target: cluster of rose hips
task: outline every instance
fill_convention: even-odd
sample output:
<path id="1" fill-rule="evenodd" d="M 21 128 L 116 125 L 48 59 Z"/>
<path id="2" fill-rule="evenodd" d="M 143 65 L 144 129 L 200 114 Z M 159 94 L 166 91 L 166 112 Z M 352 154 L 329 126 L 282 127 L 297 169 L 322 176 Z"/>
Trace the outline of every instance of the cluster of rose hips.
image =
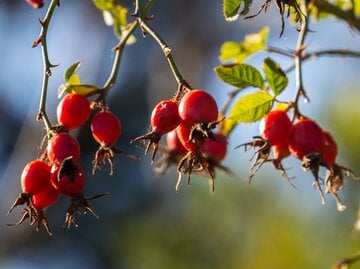
<path id="1" fill-rule="evenodd" d="M 57 119 L 59 124 L 50 131 L 46 149 L 42 153 L 39 159 L 29 162 L 25 167 L 21 176 L 21 193 L 10 209 L 9 213 L 18 205 L 26 205 L 21 220 L 15 224 L 20 224 L 26 219 L 30 218 L 30 224 L 36 223 L 38 231 L 41 222 L 44 226 L 50 235 L 51 234 L 49 226 L 44 214 L 44 209 L 54 204 L 57 199 L 61 194 L 70 197 L 70 205 L 67 210 L 65 221 L 65 226 L 77 225 L 74 216 L 76 213 L 82 215 L 87 210 L 97 217 L 96 212 L 89 201 L 104 195 L 102 194 L 87 198 L 83 194 L 86 178 L 84 171 L 79 162 L 80 156 L 80 147 L 78 142 L 69 132 L 85 124 L 91 116 L 91 104 L 85 96 L 76 93 L 72 93 L 65 96 L 60 102 L 57 108 Z M 117 116 L 110 112 L 107 107 L 103 107 L 91 118 L 91 130 L 93 138 L 100 144 L 99 148 L 95 156 L 93 174 L 102 162 L 108 159 L 111 166 L 111 170 L 110 174 L 112 174 L 113 157 L 113 152 L 122 152 L 114 147 L 121 133 L 121 123 Z"/>
<path id="2" fill-rule="evenodd" d="M 248 179 L 250 181 L 261 166 L 266 162 L 272 162 L 276 169 L 280 170 L 283 176 L 292 184 L 291 180 L 282 165 L 281 161 L 291 155 L 302 161 L 302 166 L 305 171 L 311 171 L 314 177 L 313 187 L 319 191 L 324 205 L 325 200 L 321 185 L 323 181 L 319 176 L 319 169 L 322 165 L 327 170 L 325 179 L 326 191 L 331 193 L 336 200 L 338 210 L 342 212 L 345 208 L 336 192 L 343 187 L 344 181 L 344 175 L 356 178 L 355 174 L 349 169 L 336 163 L 336 159 L 338 151 L 337 144 L 330 132 L 324 130 L 313 120 L 299 115 L 294 123 L 289 119 L 287 111 L 279 110 L 273 110 L 266 115 L 260 122 L 260 136 L 254 138 L 251 142 L 241 145 L 246 147 L 251 146 L 258 148 Z"/>
<path id="3" fill-rule="evenodd" d="M 181 182 L 182 174 L 186 174 L 189 185 L 192 172 L 205 172 L 210 179 L 211 189 L 214 190 L 214 167 L 223 167 L 219 164 L 225 157 L 227 149 L 227 145 L 226 138 L 220 134 L 211 132 L 219 122 L 218 108 L 215 99 L 206 91 L 197 89 L 187 91 L 180 100 L 164 100 L 158 103 L 154 108 L 151 114 L 151 125 L 152 129 L 150 132 L 131 141 L 149 140 L 145 150 L 146 154 L 152 145 L 153 147 L 152 162 L 154 161 L 155 155 L 160 148 L 164 155 L 156 162 L 154 170 L 159 174 L 163 174 L 170 164 L 177 163 L 177 170 L 179 175 L 176 187 L 178 191 Z M 166 134 L 166 138 L 167 146 L 163 148 L 159 147 L 159 142 L 161 137 Z"/>

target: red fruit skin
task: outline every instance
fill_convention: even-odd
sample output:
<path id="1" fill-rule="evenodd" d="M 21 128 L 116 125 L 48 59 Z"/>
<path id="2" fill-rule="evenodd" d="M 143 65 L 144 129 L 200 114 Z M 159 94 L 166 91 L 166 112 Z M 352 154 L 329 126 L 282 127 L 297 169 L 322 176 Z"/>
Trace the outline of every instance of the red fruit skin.
<path id="1" fill-rule="evenodd" d="M 227 151 L 227 141 L 225 137 L 223 135 L 219 134 L 214 134 L 216 141 L 212 139 L 206 138 L 203 144 L 201 145 L 199 149 L 203 157 L 212 161 L 217 164 L 218 164 L 225 158 Z"/>
<path id="2" fill-rule="evenodd" d="M 72 171 L 64 171 L 63 174 L 59 176 L 60 167 L 54 164 L 51 169 L 51 183 L 56 190 L 60 193 L 71 197 L 75 197 L 80 195 L 82 193 L 86 180 L 84 171 L 80 164 L 76 164 L 72 169 Z"/>
<path id="3" fill-rule="evenodd" d="M 42 0 L 26 0 L 26 2 L 33 6 L 34 9 L 37 9 L 43 7 L 44 3 L 44 1 Z"/>
<path id="4" fill-rule="evenodd" d="M 167 149 L 171 151 L 174 151 L 182 155 L 184 155 L 188 152 L 187 151 L 179 139 L 177 134 L 176 129 L 173 130 L 167 133 L 166 138 L 167 145 Z"/>
<path id="5" fill-rule="evenodd" d="M 91 112 L 89 100 L 84 96 L 76 93 L 72 93 L 65 96 L 60 102 L 57 107 L 57 119 L 60 124 L 64 126 L 67 130 L 71 130 L 81 126 L 87 121 Z"/>
<path id="6" fill-rule="evenodd" d="M 29 162 L 25 167 L 22 173 L 21 178 L 21 184 L 22 192 L 32 195 L 38 194 L 44 190 L 50 182 L 50 171 L 51 169 L 49 165 L 44 162 L 39 160 L 34 160 L 36 161 Z"/>
<path id="7" fill-rule="evenodd" d="M 32 196 L 32 204 L 38 209 L 43 209 L 54 204 L 60 195 L 60 194 L 53 186 L 49 180 L 49 182 L 45 189 L 41 192 Z"/>
<path id="8" fill-rule="evenodd" d="M 103 111 L 96 114 L 92 119 L 91 124 L 91 128 L 92 134 L 94 138 L 97 142 L 103 146 L 110 146 L 114 145 L 120 136 L 122 131 L 122 127 L 120 121 L 116 115 L 109 111 Z"/>
<path id="9" fill-rule="evenodd" d="M 164 100 L 157 104 L 153 110 L 151 116 L 151 125 L 153 129 L 153 132 L 158 133 L 156 134 L 162 135 L 169 132 L 177 127 L 181 120 L 179 115 L 177 103 L 171 100 Z"/>
<path id="10" fill-rule="evenodd" d="M 314 121 L 310 119 L 305 119 L 299 121 L 293 125 L 290 129 L 288 137 L 288 144 L 290 152 L 296 157 L 301 160 L 302 160 L 304 156 L 311 154 L 320 154 L 323 152 L 325 145 L 325 137 L 322 130 L 318 124 Z"/>
<path id="11" fill-rule="evenodd" d="M 289 118 L 286 112 L 278 110 L 275 110 L 268 113 L 260 122 L 259 128 L 260 130 L 260 136 L 265 139 L 269 141 L 272 146 L 283 144 L 285 139 L 287 141 L 288 133 L 292 125 L 292 123 Z"/>
<path id="12" fill-rule="evenodd" d="M 75 163 L 79 160 L 80 156 L 80 147 L 78 141 L 68 133 L 59 133 L 54 136 L 49 140 L 47 148 L 47 154 L 49 159 L 52 164 L 60 165 L 63 161 L 71 157 L 73 163 Z"/>
<path id="13" fill-rule="evenodd" d="M 176 133 L 179 139 L 179 140 L 186 150 L 186 151 L 191 152 L 195 152 L 197 151 L 197 147 L 195 143 L 191 141 L 188 141 L 189 139 L 190 134 L 191 130 L 188 126 L 182 123 L 180 123 L 176 129 Z"/>
<path id="14" fill-rule="evenodd" d="M 208 93 L 202 90 L 192 90 L 185 94 L 181 100 L 179 104 L 179 113 L 180 117 L 184 123 L 191 127 L 194 124 L 199 123 L 203 123 L 203 122 L 207 123 L 215 121 L 218 119 L 218 108 L 215 99 Z"/>
<path id="15" fill-rule="evenodd" d="M 275 145 L 271 147 L 273 154 L 274 159 L 278 161 L 280 161 L 284 159 L 289 156 L 291 154 L 288 148 L 288 144 L 286 143 L 281 144 Z"/>
<path id="16" fill-rule="evenodd" d="M 323 131 L 325 138 L 325 146 L 323 152 L 322 151 L 323 157 L 323 161 L 326 167 L 332 167 L 334 164 L 338 153 L 338 149 L 336 141 L 334 139 L 331 134 L 327 131 Z"/>

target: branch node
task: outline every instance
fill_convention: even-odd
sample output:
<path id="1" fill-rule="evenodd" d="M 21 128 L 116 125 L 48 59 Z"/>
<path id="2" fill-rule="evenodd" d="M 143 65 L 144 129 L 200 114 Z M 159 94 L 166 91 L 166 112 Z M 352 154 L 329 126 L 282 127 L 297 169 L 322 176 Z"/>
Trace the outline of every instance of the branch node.
<path id="1" fill-rule="evenodd" d="M 164 47 L 163 50 L 164 53 L 166 58 L 167 58 L 171 55 L 172 51 L 173 50 L 169 47 Z"/>

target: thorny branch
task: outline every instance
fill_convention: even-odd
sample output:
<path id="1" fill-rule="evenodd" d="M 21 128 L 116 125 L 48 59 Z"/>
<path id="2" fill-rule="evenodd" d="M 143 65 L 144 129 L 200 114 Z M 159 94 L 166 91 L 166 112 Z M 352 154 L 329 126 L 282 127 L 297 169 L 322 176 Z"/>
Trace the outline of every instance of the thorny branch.
<path id="1" fill-rule="evenodd" d="M 45 16 L 43 20 L 38 19 L 42 27 L 40 33 L 39 38 L 33 42 L 33 47 L 35 47 L 40 44 L 41 44 L 43 62 L 44 70 L 42 86 L 40 101 L 39 110 L 37 117 L 38 120 L 43 120 L 44 122 L 47 133 L 47 136 L 49 136 L 52 127 L 47 115 L 46 110 L 46 102 L 48 86 L 49 77 L 51 76 L 51 68 L 57 66 L 50 63 L 47 46 L 47 33 L 49 25 L 56 7 L 60 5 L 60 0 L 52 0 L 49 6 Z"/>

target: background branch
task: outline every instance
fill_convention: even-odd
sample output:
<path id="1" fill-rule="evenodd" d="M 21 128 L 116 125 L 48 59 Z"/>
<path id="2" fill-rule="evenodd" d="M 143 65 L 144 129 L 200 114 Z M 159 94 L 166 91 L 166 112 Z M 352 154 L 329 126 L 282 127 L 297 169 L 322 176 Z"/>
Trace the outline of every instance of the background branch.
<path id="1" fill-rule="evenodd" d="M 325 0 L 311 0 L 312 4 L 317 7 L 317 9 L 321 12 L 323 12 L 328 13 L 333 15 L 339 19 L 343 20 L 348 23 L 349 26 L 359 31 L 360 31 L 360 18 L 357 18 L 354 13 L 349 11 L 345 11 L 342 9 L 332 4 Z"/>

